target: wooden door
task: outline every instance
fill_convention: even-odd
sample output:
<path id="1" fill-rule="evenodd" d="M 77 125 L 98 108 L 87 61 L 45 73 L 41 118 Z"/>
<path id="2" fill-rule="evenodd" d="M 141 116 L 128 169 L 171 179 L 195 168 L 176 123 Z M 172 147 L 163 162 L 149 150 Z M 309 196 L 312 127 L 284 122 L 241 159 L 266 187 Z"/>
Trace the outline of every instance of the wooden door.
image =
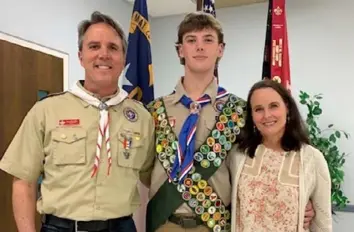
<path id="1" fill-rule="evenodd" d="M 50 55 L 0 39 L 0 136 L 0 159 L 1 159 L 7 147 L 11 141 L 19 127 L 25 115 L 38 99 L 38 95 L 44 92 L 53 93 L 63 91 L 63 59 Z M 0 204 L 2 208 L 0 211 L 0 219 L 1 231 L 12 232 L 18 232 L 14 221 L 12 209 L 12 177 L 4 172 L 0 171 Z M 39 215 L 37 215 L 37 229 L 40 223 Z"/>

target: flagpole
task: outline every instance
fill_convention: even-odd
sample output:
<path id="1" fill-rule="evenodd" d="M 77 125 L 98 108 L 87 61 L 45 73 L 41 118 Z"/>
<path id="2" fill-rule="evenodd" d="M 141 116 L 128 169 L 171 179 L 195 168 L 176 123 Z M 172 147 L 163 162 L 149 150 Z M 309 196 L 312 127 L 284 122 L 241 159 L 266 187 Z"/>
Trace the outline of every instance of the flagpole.
<path id="1" fill-rule="evenodd" d="M 197 0 L 196 3 L 196 7 L 197 11 L 202 11 L 203 0 Z"/>

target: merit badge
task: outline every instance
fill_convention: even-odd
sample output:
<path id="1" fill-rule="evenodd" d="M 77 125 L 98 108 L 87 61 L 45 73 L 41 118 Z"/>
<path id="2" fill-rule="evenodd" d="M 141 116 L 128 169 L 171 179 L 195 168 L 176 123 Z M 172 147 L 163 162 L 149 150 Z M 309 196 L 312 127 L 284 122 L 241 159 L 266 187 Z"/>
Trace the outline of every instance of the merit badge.
<path id="1" fill-rule="evenodd" d="M 231 116 L 232 112 L 232 109 L 227 107 L 228 108 L 223 109 L 223 111 L 224 115 L 229 116 Z"/>
<path id="2" fill-rule="evenodd" d="M 210 161 L 206 159 L 205 159 L 201 161 L 201 166 L 204 168 L 209 168 L 210 166 Z"/>
<path id="3" fill-rule="evenodd" d="M 199 190 L 200 189 L 205 189 L 206 185 L 207 187 L 207 182 L 204 180 L 200 180 L 198 183 Z"/>
<path id="4" fill-rule="evenodd" d="M 192 179 L 188 178 L 187 177 L 184 181 L 184 185 L 189 188 L 193 185 L 193 183 Z"/>
<path id="5" fill-rule="evenodd" d="M 228 119 L 225 115 L 221 115 L 219 118 L 220 122 L 225 123 L 229 120 Z"/>
<path id="6" fill-rule="evenodd" d="M 209 208 L 211 205 L 211 201 L 208 199 L 207 199 L 202 202 L 202 206 L 205 208 Z"/>
<path id="7" fill-rule="evenodd" d="M 215 225 L 213 229 L 213 232 L 221 232 L 221 226 L 219 225 Z M 215 221 L 214 217 L 213 218 Z"/>
<path id="8" fill-rule="evenodd" d="M 214 220 L 210 218 L 207 222 L 207 224 L 209 228 L 213 228 L 215 225 L 215 221 Z"/>
<path id="9" fill-rule="evenodd" d="M 204 212 L 201 217 L 202 221 L 204 221 L 205 222 L 209 220 L 210 216 L 207 212 Z"/>
<path id="10" fill-rule="evenodd" d="M 213 216 L 213 218 L 215 221 L 219 221 L 221 218 L 221 213 L 219 212 L 215 212 Z"/>
<path id="11" fill-rule="evenodd" d="M 203 159 L 203 154 L 201 152 L 197 152 L 194 154 L 194 158 L 197 162 L 201 162 Z"/>
<path id="12" fill-rule="evenodd" d="M 220 137 L 221 133 L 219 130 L 214 129 L 212 132 L 212 137 L 216 139 L 218 139 Z M 221 125 L 223 125 L 222 123 Z"/>
<path id="13" fill-rule="evenodd" d="M 219 135 L 221 130 L 222 132 L 225 128 L 225 125 L 223 123 L 219 122 L 217 122 L 216 126 L 217 130 L 215 130 L 219 132 Z"/>
<path id="14" fill-rule="evenodd" d="M 172 128 L 174 128 L 176 123 L 176 118 L 172 116 L 169 116 L 168 119 L 169 123 Z"/>
<path id="15" fill-rule="evenodd" d="M 188 205 L 193 208 L 195 208 L 198 204 L 197 200 L 193 198 L 192 198 L 188 201 Z"/>
<path id="16" fill-rule="evenodd" d="M 215 100 L 214 107 L 215 111 L 220 112 L 221 112 L 224 106 L 225 102 L 221 100 L 217 100 L 216 102 Z"/>
<path id="17" fill-rule="evenodd" d="M 205 145 L 202 145 L 200 149 L 201 153 L 206 155 L 210 150 L 209 146 L 204 144 Z"/>
<path id="18" fill-rule="evenodd" d="M 179 184 L 178 183 L 177 188 L 178 192 L 182 193 L 183 192 L 186 190 L 186 186 Z"/>
<path id="19" fill-rule="evenodd" d="M 202 177 L 201 178 L 201 174 L 197 173 L 193 173 L 192 176 L 192 180 L 196 182 L 200 181 Z"/>
<path id="20" fill-rule="evenodd" d="M 136 111 L 129 107 L 127 107 L 123 109 L 124 117 L 125 115 L 126 119 L 132 122 L 136 122 L 138 118 L 138 115 Z"/>
<path id="21" fill-rule="evenodd" d="M 165 119 L 166 116 L 165 113 L 161 113 L 163 114 L 159 114 L 158 117 L 158 121 L 163 121 L 161 120 Z"/>
<path id="22" fill-rule="evenodd" d="M 211 152 L 208 153 L 207 158 L 209 161 L 214 161 L 216 158 L 216 153 L 211 151 Z"/>
<path id="23" fill-rule="evenodd" d="M 204 213 L 204 208 L 203 207 L 199 205 L 199 207 L 198 205 L 195 209 L 195 213 L 198 215 L 200 215 Z"/>
<path id="24" fill-rule="evenodd" d="M 209 197 L 209 199 L 213 202 L 215 202 L 217 199 L 217 195 L 214 191 Z"/>
<path id="25" fill-rule="evenodd" d="M 199 190 L 197 186 L 195 185 L 193 185 L 189 190 L 192 195 L 196 195 L 197 194 Z"/>
<path id="26" fill-rule="evenodd" d="M 215 201 L 215 206 L 216 208 L 220 208 L 220 207 L 222 203 L 220 199 L 219 199 Z"/>
<path id="27" fill-rule="evenodd" d="M 237 122 L 238 118 L 238 114 L 236 113 L 234 113 L 231 115 L 231 119 L 235 122 Z"/>
<path id="28" fill-rule="evenodd" d="M 207 137 L 207 142 L 208 146 L 212 147 L 215 143 L 215 139 L 211 137 L 209 137 L 208 139 Z"/>
<path id="29" fill-rule="evenodd" d="M 208 208 L 208 213 L 212 215 L 216 212 L 216 208 L 213 206 L 212 206 Z"/>
<path id="30" fill-rule="evenodd" d="M 189 192 L 185 191 L 182 193 L 182 198 L 187 201 L 189 201 L 191 198 L 191 194 Z"/>
<path id="31" fill-rule="evenodd" d="M 214 166 L 216 167 L 220 167 L 222 162 L 221 158 L 217 157 L 213 162 Z"/>
<path id="32" fill-rule="evenodd" d="M 207 196 L 210 196 L 212 194 L 213 190 L 211 186 L 207 186 L 204 190 L 204 194 Z"/>
<path id="33" fill-rule="evenodd" d="M 214 143 L 213 150 L 216 154 L 217 153 L 221 151 L 221 145 L 219 143 L 216 143 L 215 145 Z"/>
<path id="34" fill-rule="evenodd" d="M 203 192 L 199 192 L 196 197 L 197 200 L 201 202 L 205 200 L 205 196 Z"/>

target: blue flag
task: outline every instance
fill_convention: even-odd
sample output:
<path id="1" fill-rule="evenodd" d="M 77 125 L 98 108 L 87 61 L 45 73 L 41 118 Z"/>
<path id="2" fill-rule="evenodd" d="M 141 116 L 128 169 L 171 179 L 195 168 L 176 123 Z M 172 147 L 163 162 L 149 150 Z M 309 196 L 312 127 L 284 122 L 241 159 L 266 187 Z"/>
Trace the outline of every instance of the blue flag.
<path id="1" fill-rule="evenodd" d="M 123 76 L 123 89 L 129 93 L 129 97 L 140 101 L 145 105 L 154 100 L 154 84 L 151 51 L 150 25 L 148 19 L 148 13 L 146 0 L 135 0 L 129 32 L 127 53 L 125 70 Z"/>
<path id="2" fill-rule="evenodd" d="M 216 17 L 215 2 L 215 0 L 204 0 L 203 9 L 204 12 L 212 14 L 215 18 Z"/>

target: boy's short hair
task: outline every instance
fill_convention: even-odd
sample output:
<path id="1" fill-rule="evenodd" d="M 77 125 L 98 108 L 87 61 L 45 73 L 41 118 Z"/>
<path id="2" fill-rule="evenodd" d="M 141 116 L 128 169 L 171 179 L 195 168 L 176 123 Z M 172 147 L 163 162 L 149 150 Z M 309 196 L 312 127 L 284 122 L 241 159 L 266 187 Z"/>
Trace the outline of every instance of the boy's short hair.
<path id="1" fill-rule="evenodd" d="M 178 39 L 175 45 L 178 54 L 179 47 L 183 42 L 183 36 L 187 33 L 194 31 L 200 31 L 204 29 L 210 29 L 215 30 L 218 38 L 218 44 L 223 43 L 221 44 L 225 45 L 224 38 L 223 30 L 221 24 L 214 16 L 209 13 L 201 12 L 203 11 L 199 11 L 197 12 L 193 12 L 186 15 L 183 21 L 179 24 L 178 29 Z M 180 61 L 183 66 L 185 63 L 185 59 L 180 57 Z"/>

